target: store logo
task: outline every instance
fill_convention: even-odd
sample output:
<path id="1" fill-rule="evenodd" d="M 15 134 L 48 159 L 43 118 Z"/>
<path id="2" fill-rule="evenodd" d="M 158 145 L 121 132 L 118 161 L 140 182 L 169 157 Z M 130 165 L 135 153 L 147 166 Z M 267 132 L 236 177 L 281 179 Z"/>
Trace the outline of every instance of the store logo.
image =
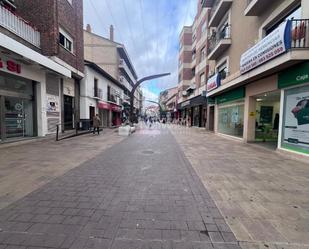
<path id="1" fill-rule="evenodd" d="M 19 74 L 21 73 L 21 65 L 16 63 L 15 62 L 11 60 L 7 60 L 6 63 L 6 69 L 11 72 L 13 72 Z M 0 57 L 0 67 L 1 69 L 5 67 L 4 64 L 4 63 Z"/>
<path id="2" fill-rule="evenodd" d="M 300 75 L 296 77 L 296 80 L 299 81 L 304 81 L 309 79 L 309 75 L 307 74 L 303 75 Z"/>

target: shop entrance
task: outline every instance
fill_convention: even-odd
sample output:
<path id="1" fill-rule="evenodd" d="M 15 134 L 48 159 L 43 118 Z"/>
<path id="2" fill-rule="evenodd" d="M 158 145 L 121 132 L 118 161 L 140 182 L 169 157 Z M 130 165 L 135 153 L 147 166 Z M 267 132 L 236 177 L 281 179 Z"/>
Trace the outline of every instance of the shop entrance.
<path id="1" fill-rule="evenodd" d="M 214 119 L 215 115 L 214 117 L 215 110 L 215 106 L 209 106 L 209 122 L 208 127 L 209 131 L 214 131 L 214 123 L 215 117 Z"/>
<path id="2" fill-rule="evenodd" d="M 278 136 L 279 125 L 280 101 L 280 91 L 273 91 L 275 92 L 270 92 L 255 96 L 254 97 L 256 101 L 256 111 L 255 118 L 256 116 L 255 125 L 255 142 L 263 144 L 265 146 L 272 148 L 277 148 Z"/>
<path id="3" fill-rule="evenodd" d="M 73 129 L 74 125 L 73 124 L 73 113 L 74 115 L 73 108 L 73 97 L 65 95 L 64 96 L 64 126 L 66 130 L 68 130 Z"/>
<path id="4" fill-rule="evenodd" d="M 33 129 L 34 131 L 33 124 L 33 107 L 32 100 L 24 98 L 16 97 L 0 96 L 1 106 L 0 129 L 1 135 L 1 140 L 11 139 L 15 139 L 28 137 L 32 137 L 34 134 Z"/>

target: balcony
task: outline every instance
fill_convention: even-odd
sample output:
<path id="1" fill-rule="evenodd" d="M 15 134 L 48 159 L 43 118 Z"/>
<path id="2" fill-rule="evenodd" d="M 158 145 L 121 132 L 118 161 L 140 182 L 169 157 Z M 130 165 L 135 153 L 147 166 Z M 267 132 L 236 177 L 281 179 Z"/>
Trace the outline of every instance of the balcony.
<path id="1" fill-rule="evenodd" d="M 136 82 L 134 81 L 136 80 L 129 68 L 124 59 L 120 59 L 119 62 L 119 68 L 123 70 L 128 76 L 132 81 L 132 82 Z"/>
<path id="2" fill-rule="evenodd" d="M 27 22 L 23 19 L 14 14 L 3 6 L 0 6 L 0 26 L 1 26 L 16 35 L 33 45 L 39 48 L 40 48 L 40 33 L 33 27 Z"/>
<path id="3" fill-rule="evenodd" d="M 119 82 L 129 91 L 131 91 L 132 90 L 132 86 L 127 80 L 124 76 L 119 76 Z"/>
<path id="4" fill-rule="evenodd" d="M 209 27 L 217 27 L 227 11 L 228 11 L 233 1 L 234 0 L 215 0 L 212 7 L 210 15 Z"/>
<path id="5" fill-rule="evenodd" d="M 263 10 L 263 9 L 267 8 L 268 3 L 269 5 L 269 0 L 247 0 L 247 6 L 245 10 L 245 15 L 248 16 L 259 16 Z"/>
<path id="6" fill-rule="evenodd" d="M 231 37 L 231 26 L 229 25 L 227 25 L 223 30 L 218 33 L 214 32 L 210 38 L 209 40 L 208 55 L 208 59 L 211 60 L 215 60 L 230 46 L 232 42 Z"/>
<path id="7" fill-rule="evenodd" d="M 210 8 L 212 5 L 212 0 L 201 0 L 201 4 L 203 8 Z"/>

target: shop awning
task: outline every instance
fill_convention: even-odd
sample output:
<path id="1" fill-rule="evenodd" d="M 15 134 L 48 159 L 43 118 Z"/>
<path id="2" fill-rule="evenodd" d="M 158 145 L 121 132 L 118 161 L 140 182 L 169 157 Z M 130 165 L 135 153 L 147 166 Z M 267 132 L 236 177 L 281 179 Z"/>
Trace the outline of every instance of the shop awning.
<path id="1" fill-rule="evenodd" d="M 98 107 L 100 109 L 106 110 L 110 110 L 110 104 L 106 102 L 100 101 L 99 100 L 97 108 Z"/>
<path id="2" fill-rule="evenodd" d="M 110 104 L 110 107 L 111 111 L 116 112 L 121 112 L 122 111 L 122 107 L 114 104 Z"/>
<path id="3" fill-rule="evenodd" d="M 198 96 L 193 98 L 185 101 L 181 103 L 180 102 L 177 106 L 177 109 L 182 109 L 189 108 L 195 106 L 202 105 L 206 105 L 207 103 L 207 98 L 204 96 L 200 95 Z"/>
<path id="4" fill-rule="evenodd" d="M 0 34 L 0 47 L 2 47 L 17 54 L 22 57 L 26 58 L 26 59 L 31 61 L 57 73 L 66 77 L 71 78 L 71 71 L 65 67 L 57 63 L 45 56 L 33 50 L 26 46 L 7 36 L 1 33 Z"/>

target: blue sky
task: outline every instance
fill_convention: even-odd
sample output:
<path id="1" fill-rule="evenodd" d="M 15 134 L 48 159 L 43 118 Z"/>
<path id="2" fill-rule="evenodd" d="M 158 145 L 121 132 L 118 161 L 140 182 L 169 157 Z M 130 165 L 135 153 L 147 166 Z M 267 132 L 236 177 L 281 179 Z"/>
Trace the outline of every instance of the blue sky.
<path id="1" fill-rule="evenodd" d="M 171 76 L 147 82 L 142 85 L 143 91 L 146 99 L 156 100 L 160 91 L 177 85 L 178 72 L 178 40 L 179 34 L 183 26 L 192 24 L 196 10 L 198 0 L 100 0 L 84 0 L 84 26 L 89 23 L 92 27 L 92 31 L 97 34 L 105 37 L 109 37 L 109 26 L 113 23 L 115 30 L 115 41 L 122 43 L 125 45 L 139 77 L 140 78 L 152 74 L 170 72 Z"/>

